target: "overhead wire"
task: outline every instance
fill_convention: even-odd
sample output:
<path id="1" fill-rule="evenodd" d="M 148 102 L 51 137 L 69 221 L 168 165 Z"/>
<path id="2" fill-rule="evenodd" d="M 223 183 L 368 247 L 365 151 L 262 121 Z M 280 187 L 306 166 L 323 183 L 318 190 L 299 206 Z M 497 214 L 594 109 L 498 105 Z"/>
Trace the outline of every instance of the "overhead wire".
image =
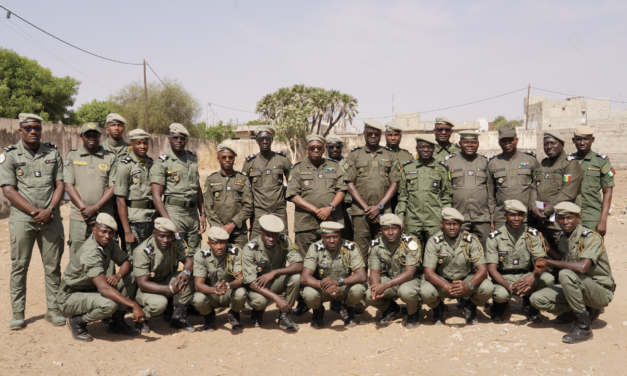
<path id="1" fill-rule="evenodd" d="M 535 87 L 530 87 L 533 89 L 551 93 L 569 96 L 574 97 L 586 97 L 591 98 L 595 97 L 593 95 L 573 94 L 566 93 L 554 91 L 552 90 L 543 89 Z M 627 101 L 620 101 L 607 99 L 607 101 L 617 103 L 627 103 Z"/>

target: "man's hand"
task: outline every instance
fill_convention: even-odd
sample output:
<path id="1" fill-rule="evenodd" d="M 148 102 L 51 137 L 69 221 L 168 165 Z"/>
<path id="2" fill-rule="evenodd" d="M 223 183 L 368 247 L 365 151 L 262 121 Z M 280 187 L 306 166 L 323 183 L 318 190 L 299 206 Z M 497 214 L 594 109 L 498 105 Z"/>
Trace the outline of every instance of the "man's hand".
<path id="1" fill-rule="evenodd" d="M 53 219 L 51 210 L 49 209 L 42 209 L 31 212 L 31 215 L 37 224 L 42 225 L 44 225 L 50 223 Z"/>
<path id="2" fill-rule="evenodd" d="M 339 282 L 337 280 L 330 277 L 323 278 L 320 282 L 321 289 L 326 290 L 331 287 L 334 286 L 339 286 Z"/>
<path id="3" fill-rule="evenodd" d="M 128 243 L 134 243 L 138 240 L 137 239 L 131 231 L 127 232 L 125 232 L 125 242 Z"/>
<path id="4" fill-rule="evenodd" d="M 547 219 L 548 219 L 544 213 L 544 209 L 541 209 L 537 207 L 533 207 L 532 210 L 533 213 L 537 220 L 538 220 L 543 223 L 547 221 Z"/>
<path id="5" fill-rule="evenodd" d="M 443 287 L 445 291 L 446 291 L 450 294 L 452 295 L 453 284 L 449 283 L 446 283 Z"/>
<path id="6" fill-rule="evenodd" d="M 372 205 L 374 206 L 369 206 L 364 212 L 370 220 L 376 223 L 378 223 L 374 221 L 376 220 L 378 221 L 378 216 L 380 212 L 380 211 L 377 205 Z"/>
<path id="7" fill-rule="evenodd" d="M 462 281 L 458 280 L 457 281 L 453 281 L 450 293 L 454 296 L 460 296 L 466 294 L 469 290 L 470 292 L 469 286 L 468 284 Z"/>
<path id="8" fill-rule="evenodd" d="M 224 295 L 227 291 L 228 289 L 226 282 L 225 284 L 225 280 L 223 280 L 215 287 L 216 295 L 220 297 Z"/>
<path id="9" fill-rule="evenodd" d="M 201 214 L 203 215 L 200 215 L 200 229 L 198 232 L 198 234 L 202 234 L 206 231 L 207 225 L 206 217 L 205 214 Z"/>
<path id="10" fill-rule="evenodd" d="M 264 274 L 251 283 L 252 286 L 257 289 L 265 288 L 267 283 L 272 280 L 276 277 L 276 271 L 271 271 L 268 273 Z"/>
<path id="11" fill-rule="evenodd" d="M 370 287 L 371 291 L 371 296 L 373 300 L 376 300 L 383 297 L 385 292 L 389 287 L 389 286 L 388 282 L 384 283 L 381 283 L 375 284 Z"/>
<path id="12" fill-rule="evenodd" d="M 139 304 L 135 304 L 132 308 L 133 312 L 133 314 L 135 317 L 134 322 L 143 322 L 147 319 L 146 318 L 145 314 Z"/>
<path id="13" fill-rule="evenodd" d="M 181 272 L 179 275 L 172 284 L 174 289 L 176 292 L 180 292 L 186 289 L 187 285 L 188 287 L 189 278 L 186 273 Z"/>
<path id="14" fill-rule="evenodd" d="M 595 229 L 595 231 L 599 233 L 601 236 L 605 236 L 607 228 L 607 224 L 606 220 L 602 220 L 602 218 L 598 223 Z"/>
<path id="15" fill-rule="evenodd" d="M 535 281 L 533 274 L 530 275 L 516 282 L 515 284 L 517 287 L 518 295 L 523 296 L 527 295 L 530 291 L 532 286 Z"/>
<path id="16" fill-rule="evenodd" d="M 229 235 L 236 229 L 236 225 L 232 222 L 228 224 L 223 226 L 222 229 L 224 229 Z"/>
<path id="17" fill-rule="evenodd" d="M 85 206 L 85 207 L 78 209 L 80 210 L 83 217 L 86 221 L 97 215 L 98 209 L 94 206 Z"/>
<path id="18" fill-rule="evenodd" d="M 316 211 L 316 215 L 320 220 L 324 221 L 329 220 L 332 212 L 331 208 L 327 206 L 328 207 L 320 208 Z"/>
<path id="19" fill-rule="evenodd" d="M 323 289 L 326 293 L 331 295 L 334 297 L 341 295 L 341 292 L 337 286 L 333 285 Z"/>
<path id="20" fill-rule="evenodd" d="M 281 313 L 287 313 L 291 312 L 292 308 L 291 307 L 287 302 L 286 300 L 280 297 L 278 297 L 278 298 L 275 302 Z"/>
<path id="21" fill-rule="evenodd" d="M 106 277 L 107 284 L 108 284 L 113 287 L 117 286 L 122 277 L 119 273 L 115 273 L 117 274 L 110 275 Z"/>

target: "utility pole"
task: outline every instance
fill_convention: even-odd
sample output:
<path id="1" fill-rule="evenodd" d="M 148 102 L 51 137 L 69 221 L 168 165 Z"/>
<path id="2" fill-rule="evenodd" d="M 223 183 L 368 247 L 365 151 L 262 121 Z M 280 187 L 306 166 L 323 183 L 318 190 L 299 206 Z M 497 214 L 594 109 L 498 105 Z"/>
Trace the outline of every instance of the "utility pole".
<path id="1" fill-rule="evenodd" d="M 207 115 L 205 128 L 207 129 L 208 127 L 209 110 L 210 103 L 208 103 L 207 108 Z"/>
<path id="2" fill-rule="evenodd" d="M 530 95 L 530 83 L 528 86 L 528 91 L 526 107 L 526 117 L 525 126 L 525 130 L 528 130 L 529 109 Z"/>
<path id="3" fill-rule="evenodd" d="M 145 96 L 145 120 L 146 132 L 149 133 L 149 126 L 148 107 L 148 95 L 147 90 L 146 71 L 146 62 L 144 58 L 144 76 Z"/>

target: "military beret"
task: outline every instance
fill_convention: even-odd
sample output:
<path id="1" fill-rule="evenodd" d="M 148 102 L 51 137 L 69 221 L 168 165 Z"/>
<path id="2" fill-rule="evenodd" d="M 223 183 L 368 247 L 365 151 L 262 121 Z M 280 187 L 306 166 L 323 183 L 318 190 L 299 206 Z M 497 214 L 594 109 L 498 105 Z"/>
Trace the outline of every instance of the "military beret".
<path id="1" fill-rule="evenodd" d="M 234 156 L 237 156 L 237 153 L 234 147 L 229 145 L 225 143 L 222 143 L 218 145 L 217 150 L 218 153 L 224 150 L 230 150 L 232 153 L 233 151 Z"/>
<path id="2" fill-rule="evenodd" d="M 169 126 L 169 132 L 172 133 L 176 133 L 185 135 L 188 137 L 189 137 L 189 133 L 187 129 L 181 124 L 177 123 L 174 123 Z"/>
<path id="3" fill-rule="evenodd" d="M 312 141 L 318 141 L 322 143 L 324 146 L 327 142 L 327 140 L 323 137 L 318 135 L 312 134 L 310 134 L 306 136 L 306 142 L 308 143 Z"/>
<path id="4" fill-rule="evenodd" d="M 373 128 L 378 130 L 383 131 L 385 130 L 383 125 L 378 121 L 373 119 L 367 119 L 369 120 L 364 120 L 364 127 L 366 127 Z"/>
<path id="5" fill-rule="evenodd" d="M 272 233 L 279 233 L 284 230 L 285 226 L 282 220 L 278 217 L 270 214 L 262 215 L 259 220 L 259 224 L 264 231 Z"/>
<path id="6" fill-rule="evenodd" d="M 345 229 L 343 225 L 339 223 L 330 221 L 325 221 L 320 223 L 320 228 L 322 233 L 334 233 L 338 232 L 343 229 Z"/>
<path id="7" fill-rule="evenodd" d="M 229 233 L 225 230 L 223 228 L 215 226 L 213 226 L 209 229 L 208 234 L 208 239 L 215 240 L 228 240 L 229 238 Z"/>
<path id="8" fill-rule="evenodd" d="M 386 131 L 391 132 L 402 132 L 402 127 L 398 124 L 394 122 L 390 122 L 385 125 L 385 127 Z"/>
<path id="9" fill-rule="evenodd" d="M 331 134 L 326 137 L 327 143 L 339 143 L 344 144 L 344 142 L 342 138 L 334 134 Z"/>
<path id="10" fill-rule="evenodd" d="M 99 133 L 102 133 L 99 127 L 98 123 L 92 122 L 87 122 L 89 123 L 84 123 L 81 128 L 81 134 L 83 134 L 90 131 L 95 131 Z"/>
<path id="11" fill-rule="evenodd" d="M 517 137 L 515 127 L 510 126 L 507 126 L 500 128 L 498 132 L 498 139 L 500 140 L 504 138 L 513 138 Z"/>
<path id="12" fill-rule="evenodd" d="M 580 214 L 581 212 L 581 208 L 577 205 L 573 203 L 567 201 L 563 201 L 554 206 L 557 215 L 574 214 Z"/>
<path id="13" fill-rule="evenodd" d="M 110 228 L 117 232 L 118 228 L 118 227 L 116 222 L 114 218 L 110 215 L 106 213 L 100 213 L 96 218 L 96 223 L 101 226 Z"/>
<path id="14" fill-rule="evenodd" d="M 418 143 L 418 141 L 422 141 L 430 143 L 434 145 L 438 144 L 437 143 L 433 134 L 419 134 L 415 136 L 415 139 Z"/>
<path id="15" fill-rule="evenodd" d="M 455 125 L 452 121 L 445 117 L 437 117 L 435 120 L 435 124 L 445 124 L 454 127 Z"/>
<path id="16" fill-rule="evenodd" d="M 150 134 L 145 131 L 141 129 L 135 129 L 129 132 L 129 136 L 130 140 L 141 140 L 150 139 Z"/>
<path id="17" fill-rule="evenodd" d="M 154 228 L 162 232 L 170 232 L 174 233 L 178 232 L 178 231 L 173 221 L 169 219 L 162 217 L 160 217 L 154 220 Z"/>
<path id="18" fill-rule="evenodd" d="M 401 226 L 404 224 L 403 223 L 399 217 L 394 214 L 390 213 L 388 213 L 380 217 L 379 222 L 381 226 L 389 226 L 394 225 Z"/>
<path id="19" fill-rule="evenodd" d="M 523 203 L 518 200 L 506 200 L 505 202 L 504 200 L 504 205 L 505 211 L 511 212 L 514 213 L 526 213 L 527 209 Z"/>
<path id="20" fill-rule="evenodd" d="M 449 207 L 450 208 L 444 208 L 442 211 L 442 218 L 443 220 L 452 221 L 464 221 L 464 218 L 462 214 L 457 210 Z"/>
<path id="21" fill-rule="evenodd" d="M 261 133 L 264 132 L 269 132 L 272 136 L 273 138 L 275 135 L 275 129 L 271 126 L 265 125 L 263 125 L 258 127 L 255 133 L 256 136 Z"/>
<path id="22" fill-rule="evenodd" d="M 20 123 L 27 122 L 43 122 L 43 118 L 40 117 L 34 114 L 26 113 L 20 113 L 18 118 Z"/>
<path id="23" fill-rule="evenodd" d="M 106 123 L 118 122 L 123 124 L 125 125 L 127 124 L 127 120 L 126 122 L 125 118 L 118 114 L 114 113 L 109 113 L 111 114 L 108 114 L 106 119 Z"/>
<path id="24" fill-rule="evenodd" d="M 563 136 L 557 131 L 544 131 L 544 137 L 542 138 L 554 138 L 562 142 L 563 143 L 565 143 L 565 140 Z"/>
<path id="25" fill-rule="evenodd" d="M 575 131 L 574 135 L 577 136 L 583 137 L 587 136 L 591 135 L 590 136 L 594 134 L 594 130 L 590 127 L 581 125 L 583 126 L 578 126 Z"/>
<path id="26" fill-rule="evenodd" d="M 468 130 L 467 131 L 463 131 L 459 132 L 460 138 L 463 139 L 478 139 L 479 135 L 480 134 L 474 131 Z"/>

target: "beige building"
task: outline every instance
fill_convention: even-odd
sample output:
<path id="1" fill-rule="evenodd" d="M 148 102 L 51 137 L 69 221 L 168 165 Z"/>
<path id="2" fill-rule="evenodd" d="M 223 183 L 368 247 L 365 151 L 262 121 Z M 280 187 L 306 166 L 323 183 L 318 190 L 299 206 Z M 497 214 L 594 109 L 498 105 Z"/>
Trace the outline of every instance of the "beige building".
<path id="1" fill-rule="evenodd" d="M 585 100 L 581 97 L 568 98 L 562 101 L 547 101 L 547 97 L 535 97 L 531 96 L 529 103 L 529 122 L 528 129 L 546 130 L 563 129 L 571 129 L 583 124 L 594 126 L 601 123 L 606 124 L 614 123 L 621 124 L 627 121 L 627 110 L 611 110 L 610 101 L 606 98 L 590 98 Z M 525 115 L 527 108 L 527 98 L 524 98 L 523 104 Z"/>

